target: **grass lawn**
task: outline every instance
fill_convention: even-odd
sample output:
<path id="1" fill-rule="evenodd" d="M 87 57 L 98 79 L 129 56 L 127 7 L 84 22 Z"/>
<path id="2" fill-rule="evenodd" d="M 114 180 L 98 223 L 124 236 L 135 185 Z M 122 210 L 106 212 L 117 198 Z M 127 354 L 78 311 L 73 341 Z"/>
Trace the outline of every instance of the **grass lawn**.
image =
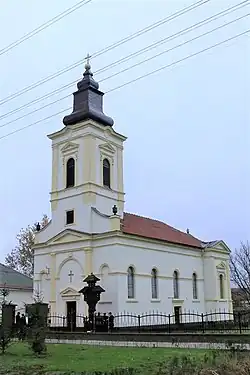
<path id="1" fill-rule="evenodd" d="M 151 373 L 150 368 L 154 369 L 165 360 L 167 360 L 174 356 L 185 355 L 191 354 L 196 357 L 204 357 L 205 350 L 190 349 L 146 348 L 118 347 L 96 347 L 68 344 L 47 344 L 48 354 L 44 357 L 38 358 L 34 356 L 25 343 L 14 343 L 8 349 L 5 355 L 0 357 L 0 374 L 5 374 L 9 371 L 14 370 L 13 374 L 24 373 L 26 368 L 30 370 L 34 366 L 38 368 L 40 367 L 45 371 L 51 372 L 56 371 L 73 371 L 77 372 L 92 371 L 109 371 L 116 368 L 135 368 L 140 369 L 142 374 Z M 20 370 L 18 373 L 18 366 Z"/>

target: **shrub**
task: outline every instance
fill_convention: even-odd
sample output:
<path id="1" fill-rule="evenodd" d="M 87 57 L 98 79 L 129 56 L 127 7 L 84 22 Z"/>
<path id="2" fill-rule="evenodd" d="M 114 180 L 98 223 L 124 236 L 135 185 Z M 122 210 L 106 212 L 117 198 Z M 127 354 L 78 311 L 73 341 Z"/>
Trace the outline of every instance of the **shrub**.
<path id="1" fill-rule="evenodd" d="M 40 304 L 38 303 L 34 304 L 29 317 L 30 321 L 30 325 L 28 329 L 28 341 L 31 349 L 35 354 L 40 355 L 46 353 L 47 349 L 45 341 L 46 337 L 46 327 L 45 323 L 44 318 L 41 314 L 40 308 Z"/>
<path id="2" fill-rule="evenodd" d="M 12 342 L 13 337 L 11 329 L 7 328 L 3 327 L 5 326 L 0 326 L 0 346 L 1 354 L 5 354 L 6 351 L 8 347 L 9 347 Z"/>
<path id="3" fill-rule="evenodd" d="M 250 361 L 248 353 L 240 353 L 240 357 L 238 359 L 232 358 L 231 352 L 219 351 L 214 351 L 206 353 L 203 358 L 192 357 L 191 355 L 187 356 L 175 356 L 169 361 L 162 364 L 159 369 L 151 373 L 153 375 L 236 375 L 250 375 Z"/>
<path id="4" fill-rule="evenodd" d="M 31 350 L 36 354 L 39 355 L 46 353 L 47 349 L 45 342 L 45 333 L 43 328 L 39 327 L 40 328 L 32 327 L 29 332 L 29 342 Z"/>

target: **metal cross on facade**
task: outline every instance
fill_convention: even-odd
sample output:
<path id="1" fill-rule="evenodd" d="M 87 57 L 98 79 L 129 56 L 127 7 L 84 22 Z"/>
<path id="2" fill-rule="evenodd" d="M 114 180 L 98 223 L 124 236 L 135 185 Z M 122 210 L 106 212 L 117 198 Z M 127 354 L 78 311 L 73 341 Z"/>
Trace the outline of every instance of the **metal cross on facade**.
<path id="1" fill-rule="evenodd" d="M 68 273 L 70 284 L 72 281 L 72 279 L 74 275 L 71 269 L 69 273 L 69 275 Z"/>

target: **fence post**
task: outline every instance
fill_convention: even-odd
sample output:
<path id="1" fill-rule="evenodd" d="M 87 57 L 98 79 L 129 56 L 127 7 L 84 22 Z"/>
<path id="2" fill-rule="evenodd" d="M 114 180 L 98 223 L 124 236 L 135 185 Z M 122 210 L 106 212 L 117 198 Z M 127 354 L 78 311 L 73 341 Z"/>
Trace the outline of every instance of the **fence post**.
<path id="1" fill-rule="evenodd" d="M 202 333 L 205 333 L 204 318 L 204 314 L 202 312 L 201 316 L 202 320 Z"/>
<path id="2" fill-rule="evenodd" d="M 171 331 L 171 316 L 169 313 L 168 318 L 168 329 L 169 327 L 168 332 L 170 335 Z"/>
<path id="3" fill-rule="evenodd" d="M 240 335 L 242 333 L 242 329 L 241 318 L 241 313 L 239 310 L 238 314 L 239 326 Z"/>
<path id="4" fill-rule="evenodd" d="M 141 316 L 139 315 L 137 316 L 138 320 L 138 333 L 140 333 L 141 323 Z"/>

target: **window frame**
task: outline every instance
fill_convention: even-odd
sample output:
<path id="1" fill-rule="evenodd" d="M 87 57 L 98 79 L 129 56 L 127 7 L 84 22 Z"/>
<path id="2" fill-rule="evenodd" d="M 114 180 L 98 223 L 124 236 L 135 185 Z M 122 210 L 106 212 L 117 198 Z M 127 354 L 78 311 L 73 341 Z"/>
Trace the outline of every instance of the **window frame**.
<path id="1" fill-rule="evenodd" d="M 67 210 L 66 213 L 65 225 L 73 225 L 75 222 L 75 213 L 74 209 L 70 209 L 72 210 Z M 73 213 L 73 221 L 70 223 L 68 223 L 68 215 L 69 213 Z"/>
<path id="2" fill-rule="evenodd" d="M 192 277 L 192 292 L 193 300 L 198 300 L 198 292 L 197 277 L 197 273 L 195 272 L 193 272 Z"/>
<path id="3" fill-rule="evenodd" d="M 104 157 L 102 161 L 102 183 L 104 187 L 111 189 L 111 163 L 108 157 Z M 108 174 L 108 184 L 105 183 L 105 173 L 109 173 Z M 105 167 L 105 162 L 107 162 L 108 166 Z M 106 169 L 106 172 L 105 171 Z"/>
<path id="4" fill-rule="evenodd" d="M 135 270 L 133 266 L 129 266 L 127 272 L 127 298 L 130 299 L 135 299 Z"/>
<path id="5" fill-rule="evenodd" d="M 76 162 L 74 157 L 70 157 L 67 159 L 66 166 L 66 178 L 65 185 L 66 189 L 68 189 L 74 187 L 75 187 L 76 183 Z M 74 173 L 72 174 L 71 178 L 73 179 L 73 183 L 71 184 L 68 182 L 70 173 L 71 173 Z M 69 169 L 69 162 L 70 162 L 73 161 L 73 163 L 71 167 L 73 170 L 73 172 L 71 171 Z M 70 172 L 69 174 L 69 170 Z"/>
<path id="6" fill-rule="evenodd" d="M 174 299 L 178 299 L 180 298 L 179 281 L 179 273 L 176 269 L 173 273 L 173 289 Z"/>
<path id="7" fill-rule="evenodd" d="M 159 298 L 158 285 L 158 272 L 156 268 L 154 266 L 151 271 L 151 298 L 153 299 L 157 299 Z"/>
<path id="8" fill-rule="evenodd" d="M 225 279 L 223 274 L 221 272 L 219 275 L 219 295 L 221 300 L 225 299 L 225 294 L 224 283 Z"/>

